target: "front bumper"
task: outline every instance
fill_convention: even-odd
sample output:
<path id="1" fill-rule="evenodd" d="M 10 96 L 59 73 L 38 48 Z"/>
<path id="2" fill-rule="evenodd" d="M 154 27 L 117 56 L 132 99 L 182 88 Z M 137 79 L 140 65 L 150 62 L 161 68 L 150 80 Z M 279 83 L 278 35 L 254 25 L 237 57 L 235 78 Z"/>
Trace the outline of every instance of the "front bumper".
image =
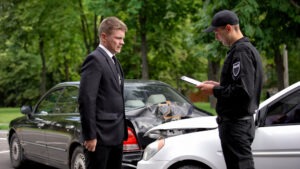
<path id="1" fill-rule="evenodd" d="M 137 166 L 133 164 L 125 163 L 122 162 L 122 169 L 136 169 L 137 167 Z"/>
<path id="2" fill-rule="evenodd" d="M 137 167 L 137 162 L 141 160 L 143 155 L 143 151 L 139 151 L 137 152 L 124 152 L 122 162 L 122 168 L 125 169 L 136 169 Z"/>

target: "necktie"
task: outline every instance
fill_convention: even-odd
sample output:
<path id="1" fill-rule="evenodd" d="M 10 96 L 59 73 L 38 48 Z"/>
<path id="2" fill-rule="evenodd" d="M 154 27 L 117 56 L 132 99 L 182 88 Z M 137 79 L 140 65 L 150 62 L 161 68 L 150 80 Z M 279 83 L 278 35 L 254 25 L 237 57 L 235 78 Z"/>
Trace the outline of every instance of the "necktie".
<path id="1" fill-rule="evenodd" d="M 112 58 L 115 64 L 116 69 L 118 74 L 119 84 L 120 85 L 121 85 L 121 81 L 120 70 L 118 62 L 115 56 L 114 57 L 114 54 Z"/>
<path id="2" fill-rule="evenodd" d="M 115 56 L 112 57 L 112 58 L 116 67 L 117 72 L 119 73 L 119 68 L 118 65 L 119 67 L 117 60 Z"/>
<path id="3" fill-rule="evenodd" d="M 117 63 L 116 58 L 113 54 L 112 58 L 115 64 Z"/>

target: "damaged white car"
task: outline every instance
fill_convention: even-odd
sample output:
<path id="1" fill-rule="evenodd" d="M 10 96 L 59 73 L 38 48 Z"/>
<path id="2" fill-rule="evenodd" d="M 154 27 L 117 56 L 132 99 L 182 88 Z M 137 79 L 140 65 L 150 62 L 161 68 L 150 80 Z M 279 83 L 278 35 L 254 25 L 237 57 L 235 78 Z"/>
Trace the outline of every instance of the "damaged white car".
<path id="1" fill-rule="evenodd" d="M 143 156 L 143 160 L 138 162 L 138 169 L 226 169 L 226 167 L 219 139 L 216 117 L 201 117 L 197 118 L 183 120 L 162 124 L 149 130 L 146 135 L 157 138 L 157 140 L 147 146 Z M 299 168 L 300 164 L 300 100 L 300 81 L 283 90 L 261 103 L 255 115 L 256 132 L 252 148 L 254 159 L 256 169 L 294 169 Z"/>

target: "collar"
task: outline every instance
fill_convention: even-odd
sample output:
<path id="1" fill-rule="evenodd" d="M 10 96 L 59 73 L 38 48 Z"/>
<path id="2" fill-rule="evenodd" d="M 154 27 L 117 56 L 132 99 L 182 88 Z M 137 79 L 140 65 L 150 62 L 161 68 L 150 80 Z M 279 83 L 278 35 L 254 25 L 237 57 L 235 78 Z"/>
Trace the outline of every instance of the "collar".
<path id="1" fill-rule="evenodd" d="M 99 47 L 103 49 L 108 55 L 111 59 L 114 55 L 113 53 L 112 53 L 105 47 L 101 44 L 99 44 Z"/>
<path id="2" fill-rule="evenodd" d="M 234 50 L 235 47 L 239 44 L 245 42 L 250 42 L 248 38 L 247 37 L 243 37 L 239 39 L 232 44 L 234 45 L 232 45 L 227 53 L 228 54 L 229 53 L 233 50 Z"/>
<path id="3" fill-rule="evenodd" d="M 249 42 L 249 39 L 247 37 L 243 37 L 237 40 L 237 41 L 233 43 L 232 47 L 241 42 Z"/>

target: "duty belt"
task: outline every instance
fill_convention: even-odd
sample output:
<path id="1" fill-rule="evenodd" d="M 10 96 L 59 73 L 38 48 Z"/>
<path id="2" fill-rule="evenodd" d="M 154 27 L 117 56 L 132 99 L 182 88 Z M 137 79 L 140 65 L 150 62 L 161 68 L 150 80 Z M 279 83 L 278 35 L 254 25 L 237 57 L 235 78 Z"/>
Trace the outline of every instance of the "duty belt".
<path id="1" fill-rule="evenodd" d="M 216 120 L 217 120 L 217 123 L 219 123 L 223 121 L 235 121 L 244 120 L 248 120 L 253 118 L 253 116 L 246 116 L 238 118 L 230 118 L 222 116 L 223 117 L 219 116 L 218 116 Z"/>

